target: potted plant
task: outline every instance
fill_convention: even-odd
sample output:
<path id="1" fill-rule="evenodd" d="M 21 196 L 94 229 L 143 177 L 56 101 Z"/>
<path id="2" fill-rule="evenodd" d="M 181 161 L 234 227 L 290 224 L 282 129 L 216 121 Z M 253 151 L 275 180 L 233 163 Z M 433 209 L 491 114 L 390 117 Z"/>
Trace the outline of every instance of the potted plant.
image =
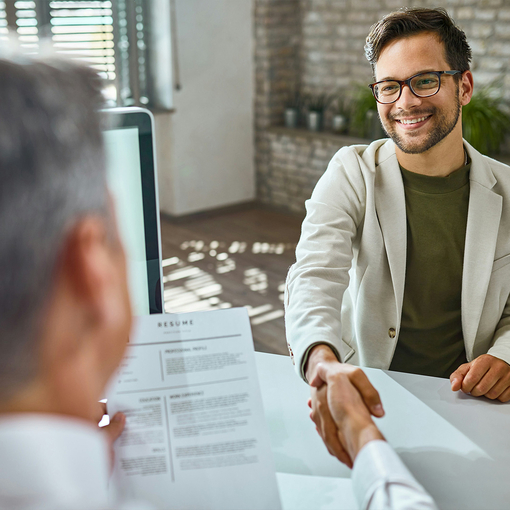
<path id="1" fill-rule="evenodd" d="M 352 87 L 351 101 L 352 109 L 352 113 L 350 127 L 350 134 L 371 139 L 378 139 L 385 136 L 377 113 L 377 104 L 370 88 L 363 84 L 354 84 Z"/>
<path id="2" fill-rule="evenodd" d="M 340 134 L 344 134 L 348 131 L 349 122 L 351 111 L 350 112 L 349 102 L 348 98 L 345 93 L 339 93 L 334 101 L 335 107 L 333 111 L 332 124 L 332 128 L 333 132 Z"/>
<path id="3" fill-rule="evenodd" d="M 322 130 L 324 121 L 324 113 L 331 102 L 331 97 L 324 93 L 322 94 L 313 95 L 311 94 L 306 97 L 307 117 L 307 128 L 312 131 L 318 131 Z"/>
<path id="4" fill-rule="evenodd" d="M 507 133 L 510 132 L 510 116 L 508 113 L 508 105 L 506 105 L 495 83 L 485 86 L 474 93 L 469 104 L 465 105 L 462 112 L 463 135 L 467 142 L 480 152 L 484 154 L 498 153 L 502 143 Z"/>
<path id="5" fill-rule="evenodd" d="M 286 102 L 286 106 L 284 112 L 284 125 L 289 128 L 296 128 L 298 124 L 299 116 L 300 111 L 303 105 L 303 98 L 299 91 L 293 90 L 289 95 Z"/>

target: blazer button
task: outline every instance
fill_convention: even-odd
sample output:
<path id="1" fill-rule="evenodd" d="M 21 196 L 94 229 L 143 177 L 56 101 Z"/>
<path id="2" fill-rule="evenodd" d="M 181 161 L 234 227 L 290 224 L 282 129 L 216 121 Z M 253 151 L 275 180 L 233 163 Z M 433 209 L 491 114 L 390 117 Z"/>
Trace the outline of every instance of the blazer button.
<path id="1" fill-rule="evenodd" d="M 394 339 L 396 335 L 396 331 L 395 328 L 390 328 L 388 331 L 388 333 L 389 337 L 393 339 L 393 337 Z"/>

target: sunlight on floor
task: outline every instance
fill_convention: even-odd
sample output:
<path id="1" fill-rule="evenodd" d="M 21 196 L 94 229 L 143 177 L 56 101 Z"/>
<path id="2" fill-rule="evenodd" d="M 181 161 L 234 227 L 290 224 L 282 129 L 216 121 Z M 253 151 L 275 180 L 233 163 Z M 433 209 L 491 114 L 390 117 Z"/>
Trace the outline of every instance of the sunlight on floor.
<path id="1" fill-rule="evenodd" d="M 229 243 L 214 240 L 209 243 L 199 240 L 189 240 L 179 245 L 183 253 L 180 257 L 175 256 L 163 260 L 165 312 L 173 313 L 231 308 L 233 303 L 222 300 L 223 287 L 217 280 L 216 275 L 222 275 L 237 270 L 235 257 L 246 252 L 262 257 L 266 255 L 280 255 L 289 250 L 294 251 L 296 245 L 292 243 L 278 243 L 256 242 L 250 244 L 240 241 Z M 262 295 L 266 294 L 270 284 L 275 285 L 283 306 L 276 308 L 269 303 L 254 307 L 246 306 L 253 326 L 279 319 L 284 316 L 283 305 L 284 281 L 270 282 L 267 273 L 259 267 L 252 267 L 244 270 L 242 281 L 249 291 Z"/>

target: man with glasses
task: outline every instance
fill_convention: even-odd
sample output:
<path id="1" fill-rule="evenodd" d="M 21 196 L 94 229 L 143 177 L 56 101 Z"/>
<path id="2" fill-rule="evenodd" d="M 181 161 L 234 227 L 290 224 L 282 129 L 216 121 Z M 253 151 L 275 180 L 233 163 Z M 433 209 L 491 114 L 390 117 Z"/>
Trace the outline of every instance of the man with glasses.
<path id="1" fill-rule="evenodd" d="M 403 9 L 386 16 L 372 27 L 364 49 L 376 79 L 370 86 L 377 101 L 379 117 L 390 140 L 378 140 L 367 146 L 344 147 L 334 156 L 307 204 L 307 214 L 296 253 L 297 260 L 288 273 L 286 289 L 286 321 L 288 344 L 299 374 L 312 385 L 311 415 L 330 452 L 349 465 L 354 461 L 331 416 L 339 381 L 346 380 L 355 387 L 372 415 L 381 417 L 384 413 L 378 394 L 357 365 L 450 378 L 452 390 L 509 402 L 510 396 L 510 168 L 481 154 L 462 139 L 462 107 L 470 102 L 473 91 L 473 77 L 469 69 L 471 51 L 464 34 L 443 9 Z"/>

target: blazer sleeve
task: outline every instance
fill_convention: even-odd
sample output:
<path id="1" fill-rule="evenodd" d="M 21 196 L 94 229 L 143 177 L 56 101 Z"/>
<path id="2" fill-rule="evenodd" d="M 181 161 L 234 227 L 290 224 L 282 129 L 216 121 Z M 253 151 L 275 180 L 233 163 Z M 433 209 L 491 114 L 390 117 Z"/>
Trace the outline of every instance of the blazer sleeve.
<path id="1" fill-rule="evenodd" d="M 488 354 L 492 355 L 501 359 L 510 365 L 510 295 L 504 309 L 500 320 L 496 328 L 493 339 L 493 343 L 491 347 L 488 351 Z"/>
<path id="2" fill-rule="evenodd" d="M 305 203 L 307 214 L 302 226 L 302 233 L 296 249 L 296 262 L 290 269 L 286 280 L 285 305 L 286 335 L 297 369 L 300 374 L 304 356 L 312 345 L 320 343 L 329 344 L 342 362 L 350 347 L 342 342 L 341 307 L 344 293 L 349 283 L 349 271 L 353 257 L 353 246 L 358 229 L 363 219 L 366 202 L 366 187 L 361 167 L 364 164 L 354 147 L 346 147 L 338 151 L 331 161 L 326 171 L 318 182 L 309 200 Z"/>

